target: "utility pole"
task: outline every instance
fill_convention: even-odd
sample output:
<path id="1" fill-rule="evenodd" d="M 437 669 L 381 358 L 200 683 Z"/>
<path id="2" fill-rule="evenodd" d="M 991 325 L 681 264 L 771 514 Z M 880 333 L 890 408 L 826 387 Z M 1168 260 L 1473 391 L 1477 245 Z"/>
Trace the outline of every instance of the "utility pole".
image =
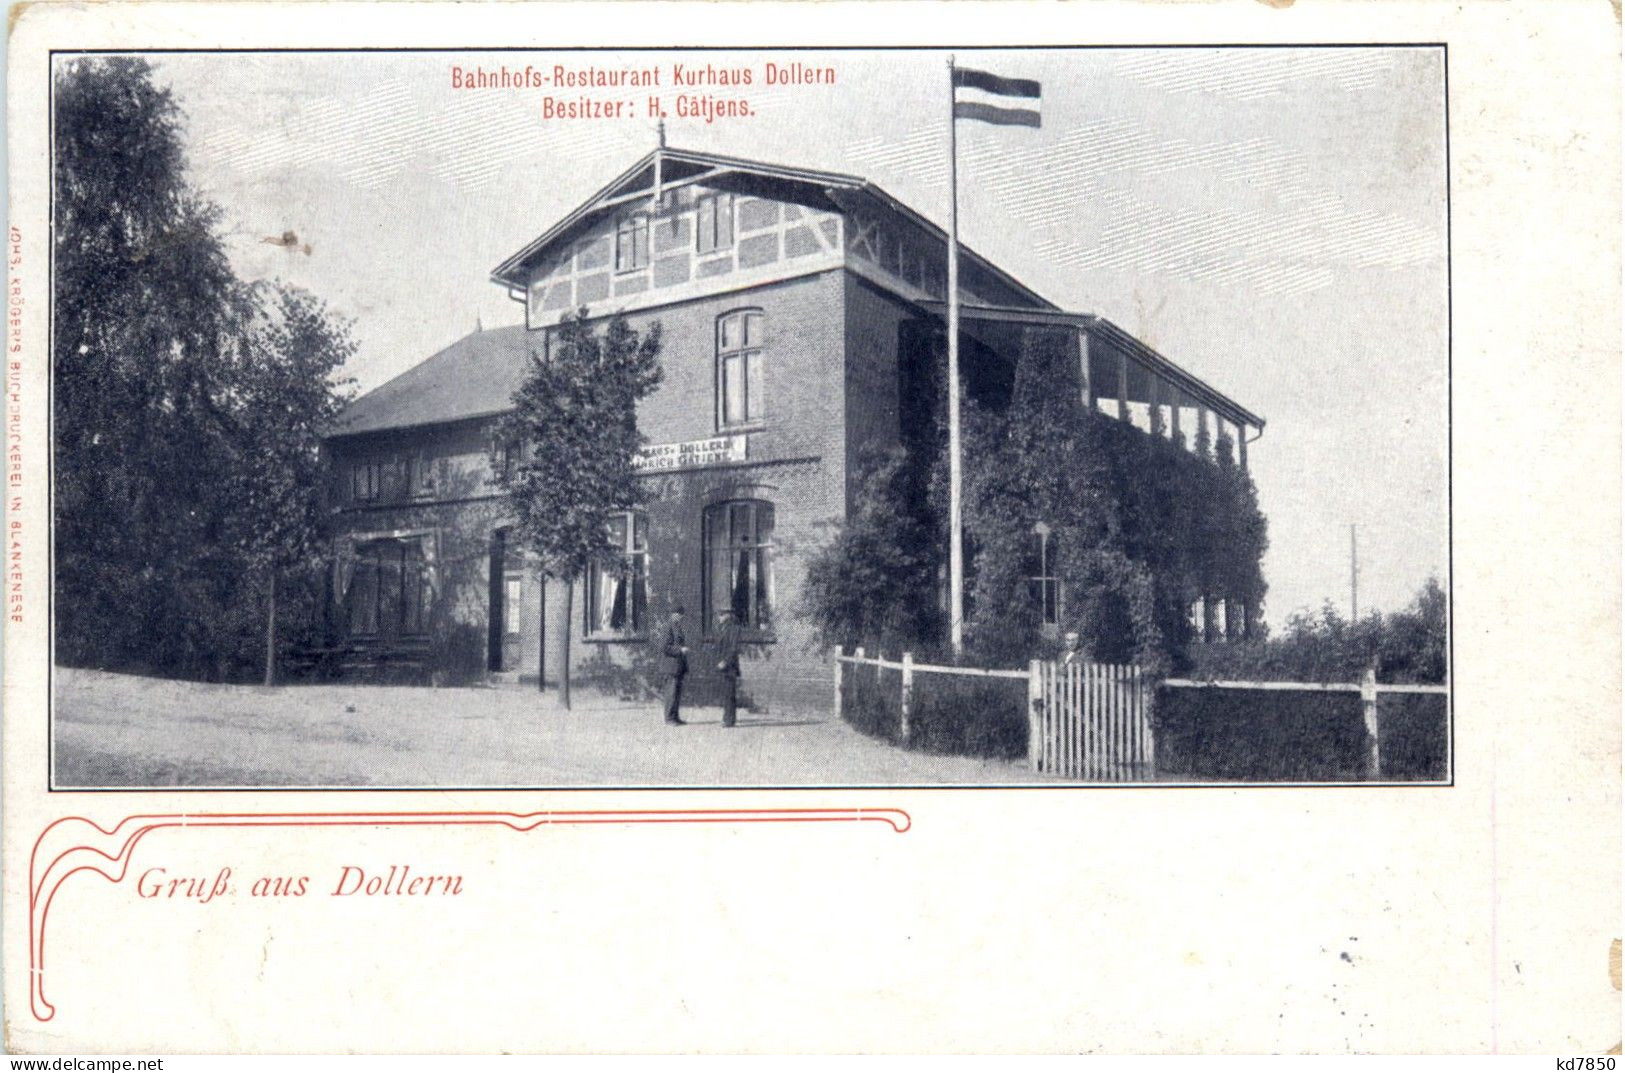
<path id="1" fill-rule="evenodd" d="M 1349 527 L 1350 539 L 1350 581 L 1351 603 L 1351 622 L 1357 622 L 1359 617 L 1358 610 L 1358 565 L 1356 527 L 1352 522 Z"/>
<path id="2" fill-rule="evenodd" d="M 962 533 L 959 350 L 959 323 L 960 319 L 957 187 L 956 105 L 957 93 L 953 79 L 954 59 L 950 54 L 947 61 L 949 77 L 949 178 L 950 192 L 949 235 L 947 257 L 947 291 L 948 397 L 950 502 L 949 565 L 950 596 L 949 605 L 950 644 L 955 657 L 961 656 L 963 648 L 963 562 Z"/>

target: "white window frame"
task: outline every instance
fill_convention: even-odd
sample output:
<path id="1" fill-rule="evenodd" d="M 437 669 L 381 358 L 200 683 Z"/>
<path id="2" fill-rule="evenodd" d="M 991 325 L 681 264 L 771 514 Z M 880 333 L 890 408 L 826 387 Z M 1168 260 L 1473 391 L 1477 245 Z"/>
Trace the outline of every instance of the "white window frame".
<path id="1" fill-rule="evenodd" d="M 711 192 L 697 199 L 695 210 L 695 250 L 700 255 L 711 255 L 731 249 L 735 243 L 734 199 L 731 194 L 723 192 Z M 708 205 L 711 209 L 711 227 L 703 227 L 705 212 Z M 718 224 L 726 223 L 725 229 Z"/>
<path id="2" fill-rule="evenodd" d="M 1032 528 L 1032 535 L 1038 539 L 1038 573 L 1027 577 L 1031 595 L 1035 595 L 1041 626 L 1046 632 L 1058 630 L 1063 613 L 1063 587 L 1054 562 L 1054 532 L 1045 522 L 1039 522 Z M 1053 617 L 1048 614 L 1050 603 L 1046 598 L 1048 591 L 1053 591 Z"/>
<path id="3" fill-rule="evenodd" d="M 619 629 L 600 627 L 603 609 L 599 604 L 600 584 L 603 565 L 592 563 L 587 571 L 583 616 L 584 635 L 589 639 L 610 640 L 639 640 L 648 636 L 649 549 L 648 544 L 649 523 L 647 513 L 640 511 L 626 511 L 617 516 L 622 528 L 620 546 L 617 550 L 623 576 L 633 583 L 641 579 L 644 596 L 641 621 L 638 615 L 635 586 L 626 593 L 627 607 L 626 625 Z M 643 541 L 639 544 L 640 521 Z"/>
<path id="4" fill-rule="evenodd" d="M 614 241 L 614 270 L 618 275 L 647 269 L 650 261 L 652 221 L 649 213 L 640 211 L 626 214 L 617 219 Z M 623 260 L 622 234 L 631 235 L 630 265 Z"/>
<path id="5" fill-rule="evenodd" d="M 728 311 L 717 318 L 715 329 L 715 409 L 716 427 L 720 432 L 761 427 L 765 422 L 765 315 L 760 308 L 750 307 Z M 729 420 L 729 400 L 728 371 L 729 359 L 737 357 L 741 366 L 739 381 L 744 391 L 743 418 Z M 738 344 L 725 348 L 727 325 L 736 321 L 740 324 Z"/>

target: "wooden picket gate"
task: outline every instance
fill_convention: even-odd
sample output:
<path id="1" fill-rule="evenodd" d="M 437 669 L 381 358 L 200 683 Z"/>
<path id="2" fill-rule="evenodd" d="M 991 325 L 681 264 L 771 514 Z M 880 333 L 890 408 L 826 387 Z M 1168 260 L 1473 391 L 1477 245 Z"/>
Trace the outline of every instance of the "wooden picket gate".
<path id="1" fill-rule="evenodd" d="M 1155 743 L 1150 710 L 1151 687 L 1137 666 L 1081 662 L 1068 665 L 1045 661 L 1032 661 L 1029 679 L 1029 761 L 1032 771 L 1082 780 L 1108 782 L 1141 782 L 1155 779 Z"/>

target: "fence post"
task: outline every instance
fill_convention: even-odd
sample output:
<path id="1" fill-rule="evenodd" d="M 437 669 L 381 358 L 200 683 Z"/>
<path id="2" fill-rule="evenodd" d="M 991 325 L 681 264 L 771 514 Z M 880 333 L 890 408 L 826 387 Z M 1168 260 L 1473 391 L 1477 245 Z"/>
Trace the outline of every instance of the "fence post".
<path id="1" fill-rule="evenodd" d="M 1034 773 L 1040 770 L 1040 750 L 1042 746 L 1040 724 L 1040 713 L 1043 702 L 1043 687 L 1040 661 L 1035 659 L 1030 661 L 1028 678 L 1029 766 Z"/>
<path id="2" fill-rule="evenodd" d="M 1360 685 L 1363 720 L 1368 737 L 1369 749 L 1367 760 L 1368 777 L 1375 779 L 1380 777 L 1381 768 L 1380 739 L 1377 706 L 1376 674 L 1374 667 L 1368 667 L 1363 673 Z"/>
<path id="3" fill-rule="evenodd" d="M 841 661 L 844 654 L 844 646 L 837 645 L 833 668 L 833 710 L 838 722 L 844 719 L 842 705 L 842 689 L 843 665 Z"/>
<path id="4" fill-rule="evenodd" d="M 1142 725 L 1145 736 L 1144 748 L 1146 767 L 1146 781 L 1156 781 L 1156 722 L 1155 717 L 1158 683 L 1156 679 L 1142 674 L 1136 665 L 1136 675 L 1141 691 Z"/>
<path id="5" fill-rule="evenodd" d="M 911 652 L 905 651 L 902 655 L 900 718 L 900 734 L 902 741 L 906 744 L 911 740 L 912 734 L 910 711 L 913 686 L 913 658 Z"/>

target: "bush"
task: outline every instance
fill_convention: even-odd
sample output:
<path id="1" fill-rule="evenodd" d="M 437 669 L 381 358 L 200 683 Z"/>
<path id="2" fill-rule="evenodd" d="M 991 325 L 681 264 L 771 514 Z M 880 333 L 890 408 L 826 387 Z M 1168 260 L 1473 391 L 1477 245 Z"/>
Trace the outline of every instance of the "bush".
<path id="1" fill-rule="evenodd" d="M 1379 694 L 1377 708 L 1380 743 L 1381 778 L 1402 781 L 1435 781 L 1444 779 L 1448 773 L 1449 725 L 1447 696 L 1438 694 Z"/>
<path id="2" fill-rule="evenodd" d="M 858 458 L 855 494 L 851 516 L 834 539 L 811 559 L 803 589 L 802 610 L 813 624 L 822 647 L 877 643 L 887 649 L 925 644 L 941 636 L 943 622 L 933 600 L 921 596 L 933 592 L 942 549 L 937 547 L 930 526 L 921 520 L 919 477 L 910 470 L 906 451 L 865 449 Z"/>
<path id="3" fill-rule="evenodd" d="M 868 665 L 846 664 L 843 668 L 841 687 L 841 708 L 843 720 L 864 734 L 894 743 L 901 743 L 900 720 L 900 672 Z"/>
<path id="4" fill-rule="evenodd" d="M 1441 684 L 1447 680 L 1448 623 L 1446 594 L 1436 578 L 1429 578 L 1406 610 L 1385 615 L 1375 612 L 1355 621 L 1345 620 L 1329 602 L 1318 612 L 1296 614 L 1289 619 L 1281 635 L 1252 643 L 1201 646 L 1193 650 L 1192 676 L 1211 679 L 1319 682 L 1358 682 L 1367 668 L 1376 667 L 1379 682 Z"/>
<path id="5" fill-rule="evenodd" d="M 436 641 L 428 647 L 425 669 L 430 681 L 437 686 L 462 686 L 485 681 L 487 646 L 487 631 L 483 626 L 459 622 L 447 622 Z"/>
<path id="6" fill-rule="evenodd" d="M 1156 744 L 1158 774 L 1203 781 L 1353 781 L 1365 778 L 1367 743 L 1360 696 L 1353 692 L 1230 690 L 1163 687 L 1158 691 L 1156 703 Z"/>
<path id="7" fill-rule="evenodd" d="M 848 663 L 842 675 L 842 719 L 869 736 L 925 752 L 983 758 L 1014 759 L 1026 756 L 1028 745 L 1026 682 L 1016 679 L 986 679 L 937 673 L 915 673 L 910 715 L 911 737 L 905 744 L 901 732 L 901 671 Z"/>
<path id="8" fill-rule="evenodd" d="M 1028 746 L 1027 685 L 1019 679 L 985 679 L 942 674 L 916 674 L 911 709 L 912 747 L 928 752 L 984 758 L 1015 759 L 1027 756 Z"/>

